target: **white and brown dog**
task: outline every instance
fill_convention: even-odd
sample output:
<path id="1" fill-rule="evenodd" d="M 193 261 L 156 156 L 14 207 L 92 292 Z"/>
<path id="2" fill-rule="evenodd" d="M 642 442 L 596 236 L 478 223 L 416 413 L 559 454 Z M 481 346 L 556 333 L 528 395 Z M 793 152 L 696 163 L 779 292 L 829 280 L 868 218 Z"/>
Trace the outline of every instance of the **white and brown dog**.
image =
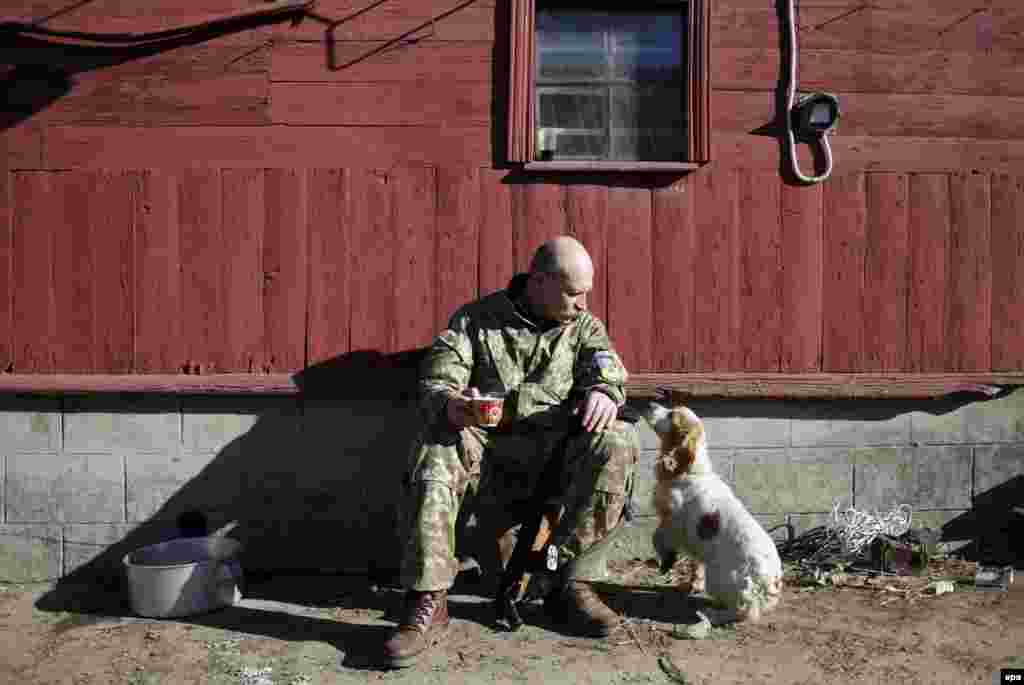
<path id="1" fill-rule="evenodd" d="M 718 607 L 705 612 L 714 625 L 744 620 L 755 621 L 778 604 L 781 594 L 783 570 L 775 543 L 722 479 L 714 471 L 708 455 L 704 425 L 693 411 L 683 406 L 668 408 L 652 402 L 644 416 L 661 439 L 661 450 L 655 466 L 656 484 L 652 502 L 660 522 L 652 540 L 666 573 L 681 555 L 696 562 L 691 592 L 707 592 Z"/>

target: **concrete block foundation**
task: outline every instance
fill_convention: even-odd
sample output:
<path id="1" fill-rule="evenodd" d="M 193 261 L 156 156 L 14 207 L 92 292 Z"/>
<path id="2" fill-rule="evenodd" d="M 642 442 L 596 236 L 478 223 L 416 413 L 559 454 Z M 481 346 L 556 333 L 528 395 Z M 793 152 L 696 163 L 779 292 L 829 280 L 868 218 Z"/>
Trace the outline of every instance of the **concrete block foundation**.
<path id="1" fill-rule="evenodd" d="M 249 570 L 389 574 L 397 569 L 401 535 L 396 509 L 418 414 L 407 398 L 374 397 L 361 401 L 306 401 L 272 398 L 119 395 L 94 398 L 69 397 L 56 399 L 15 396 L 0 397 L 0 582 L 47 580 L 69 575 L 118 577 L 125 552 L 179 535 L 179 517 L 192 511 L 203 515 L 210 531 L 226 532 L 244 542 L 243 562 Z M 884 511 L 904 502 L 912 507 L 916 524 L 941 528 L 948 544 L 968 546 L 975 554 L 1019 555 L 1024 486 L 1024 389 L 990 400 L 813 402 L 695 401 L 690 405 L 706 422 L 712 462 L 758 519 L 780 539 L 826 523 L 834 506 Z M 642 450 L 634 495 L 638 519 L 614 549 L 621 558 L 652 559 L 650 500 L 658 441 L 648 426 L 640 424 Z"/>

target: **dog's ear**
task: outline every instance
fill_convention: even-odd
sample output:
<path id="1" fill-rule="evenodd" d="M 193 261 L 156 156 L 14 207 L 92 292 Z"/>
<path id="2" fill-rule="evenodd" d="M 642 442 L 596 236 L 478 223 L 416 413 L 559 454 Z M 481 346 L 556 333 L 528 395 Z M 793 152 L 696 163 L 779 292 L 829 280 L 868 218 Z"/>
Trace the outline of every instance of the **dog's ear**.
<path id="1" fill-rule="evenodd" d="M 703 424 L 699 423 L 692 427 L 686 435 L 685 444 L 685 451 L 687 452 L 691 465 L 696 458 L 697 452 L 705 438 L 705 436 Z"/>
<path id="2" fill-rule="evenodd" d="M 657 402 L 652 401 L 641 411 L 641 415 L 651 426 L 654 431 L 660 435 L 666 433 L 670 430 L 670 423 L 669 418 L 670 410 L 661 404 Z"/>

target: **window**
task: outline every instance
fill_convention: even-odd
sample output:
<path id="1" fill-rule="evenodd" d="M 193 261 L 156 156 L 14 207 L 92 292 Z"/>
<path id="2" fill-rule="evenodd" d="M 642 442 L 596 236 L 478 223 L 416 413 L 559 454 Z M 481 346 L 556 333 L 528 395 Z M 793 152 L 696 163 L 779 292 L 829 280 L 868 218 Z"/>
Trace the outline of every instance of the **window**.
<path id="1" fill-rule="evenodd" d="M 687 168 L 708 160 L 707 1 L 703 0 L 635 0 L 631 3 L 559 0 L 512 0 L 511 76 L 509 122 L 509 161 L 526 163 L 528 168 L 639 169 Z"/>

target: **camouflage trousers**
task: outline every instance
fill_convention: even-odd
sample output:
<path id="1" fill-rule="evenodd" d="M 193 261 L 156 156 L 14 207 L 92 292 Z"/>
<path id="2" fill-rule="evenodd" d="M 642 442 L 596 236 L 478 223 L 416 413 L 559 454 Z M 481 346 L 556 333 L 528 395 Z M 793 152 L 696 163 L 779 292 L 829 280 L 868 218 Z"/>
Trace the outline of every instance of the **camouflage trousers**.
<path id="1" fill-rule="evenodd" d="M 477 519 L 474 551 L 486 557 L 480 562 L 488 572 L 501 570 L 495 540 L 524 519 L 528 502 L 549 459 L 564 458 L 557 486 L 549 483 L 558 496 L 548 504 L 561 508 L 562 514 L 548 541 L 558 548 L 561 567 L 579 558 L 617 526 L 622 515 L 640 451 L 639 438 L 635 425 L 617 420 L 605 430 L 597 433 L 582 432 L 567 438 L 569 431 L 550 428 L 496 432 L 473 427 L 457 431 L 426 432 L 413 444 L 401 517 L 406 542 L 402 554 L 401 581 L 404 587 L 420 591 L 435 591 L 450 588 L 458 571 L 456 540 L 470 517 Z"/>

